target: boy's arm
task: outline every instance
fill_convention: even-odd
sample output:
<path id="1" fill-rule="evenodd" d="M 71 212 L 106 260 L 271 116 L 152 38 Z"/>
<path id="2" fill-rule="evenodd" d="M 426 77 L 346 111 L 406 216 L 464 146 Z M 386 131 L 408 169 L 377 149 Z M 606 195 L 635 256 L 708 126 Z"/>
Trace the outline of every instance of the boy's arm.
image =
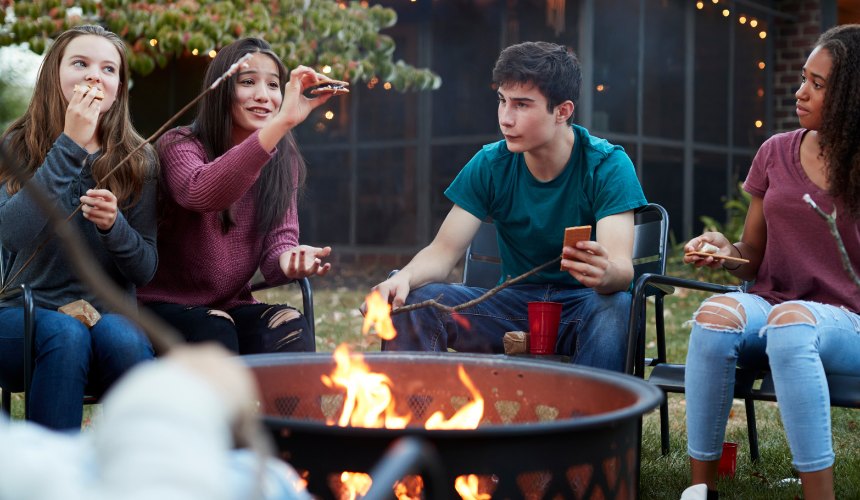
<path id="1" fill-rule="evenodd" d="M 395 308 L 402 306 L 411 290 L 429 284 L 443 281 L 450 273 L 471 242 L 478 230 L 482 221 L 459 206 L 455 204 L 444 221 L 436 237 L 431 244 L 416 255 L 407 266 L 392 277 L 372 289 L 378 291 L 383 299 L 391 302 Z M 366 311 L 364 303 L 361 307 L 362 314 Z"/>
<path id="2" fill-rule="evenodd" d="M 593 289 L 598 293 L 607 294 L 625 290 L 630 286 L 634 275 L 632 260 L 634 237 L 634 220 L 633 209 L 605 217 L 597 221 L 596 234 L 596 241 L 585 241 L 577 244 L 577 248 L 565 247 L 562 266 L 569 270 L 570 274 L 586 286 Z"/>

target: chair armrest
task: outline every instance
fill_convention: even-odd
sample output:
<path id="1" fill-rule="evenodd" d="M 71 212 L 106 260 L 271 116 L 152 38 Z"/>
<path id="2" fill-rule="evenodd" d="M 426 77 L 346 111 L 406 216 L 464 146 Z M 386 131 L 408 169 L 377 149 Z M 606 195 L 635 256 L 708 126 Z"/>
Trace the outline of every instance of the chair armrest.
<path id="1" fill-rule="evenodd" d="M 627 354 L 625 364 L 625 373 L 634 374 L 634 358 L 636 350 L 636 345 L 640 329 L 639 321 L 644 305 L 645 291 L 647 286 L 659 286 L 660 290 L 665 286 L 691 289 L 715 293 L 724 293 L 737 292 L 742 290 L 740 286 L 729 286 L 697 281 L 657 274 L 647 273 L 641 276 L 634 285 L 628 331 Z M 644 352 L 640 355 L 645 357 Z"/>
<path id="2" fill-rule="evenodd" d="M 291 280 L 285 284 L 296 283 L 297 282 L 302 292 L 303 300 L 303 314 L 307 320 L 311 334 L 315 338 L 315 323 L 313 307 L 313 298 L 312 291 L 308 278 L 304 278 L 297 280 Z M 251 292 L 261 291 L 276 287 L 275 285 L 271 285 L 264 281 L 251 284 Z"/>
<path id="3" fill-rule="evenodd" d="M 34 371 L 35 335 L 35 303 L 32 289 L 26 284 L 21 284 L 10 288 L 0 295 L 0 299 L 9 299 L 21 296 L 23 304 L 24 320 L 24 359 L 25 377 L 24 381 L 25 397 L 25 419 L 28 414 L 29 408 L 29 400 L 31 384 Z"/>

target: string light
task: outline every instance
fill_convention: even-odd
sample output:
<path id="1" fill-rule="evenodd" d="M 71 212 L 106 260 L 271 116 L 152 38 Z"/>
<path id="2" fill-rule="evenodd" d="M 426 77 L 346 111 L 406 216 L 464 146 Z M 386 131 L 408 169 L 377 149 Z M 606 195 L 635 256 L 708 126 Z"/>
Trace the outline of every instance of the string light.
<path id="1" fill-rule="evenodd" d="M 748 19 L 744 16 L 742 14 L 739 18 L 739 22 L 742 24 L 745 24 L 747 20 Z"/>
<path id="2" fill-rule="evenodd" d="M 759 97 L 763 97 L 764 93 L 764 90 L 759 88 L 757 92 Z"/>
<path id="3" fill-rule="evenodd" d="M 347 8 L 346 4 L 342 3 L 339 3 L 339 8 L 342 9 L 342 10 Z"/>
<path id="4" fill-rule="evenodd" d="M 702 9 L 704 6 L 704 4 L 702 0 L 698 1 L 696 5 L 698 9 Z"/>
<path id="5" fill-rule="evenodd" d="M 722 13 L 724 17 L 728 17 L 730 13 L 731 12 L 727 9 L 724 9 L 722 12 Z"/>
<path id="6" fill-rule="evenodd" d="M 763 124 L 764 123 L 760 120 L 756 120 L 755 124 L 756 128 L 761 128 Z"/>
<path id="7" fill-rule="evenodd" d="M 156 46 L 158 42 L 157 39 L 151 39 L 149 43 L 150 43 L 151 46 Z"/>
<path id="8" fill-rule="evenodd" d="M 331 72 L 331 67 L 327 65 L 323 67 L 322 72 L 325 74 L 327 74 Z"/>
<path id="9" fill-rule="evenodd" d="M 717 4 L 719 0 L 712 0 L 712 3 Z"/>
<path id="10" fill-rule="evenodd" d="M 758 66 L 760 69 L 764 69 L 765 68 L 765 64 L 764 62 L 760 62 L 758 65 Z"/>
<path id="11" fill-rule="evenodd" d="M 210 50 L 209 55 L 210 58 L 215 58 L 217 54 L 216 50 L 212 49 L 214 50 Z"/>
<path id="12" fill-rule="evenodd" d="M 605 87 L 601 84 L 596 87 L 596 90 L 599 92 L 603 91 Z"/>
<path id="13" fill-rule="evenodd" d="M 763 31 L 759 33 L 760 38 L 762 39 L 766 38 L 767 34 L 765 31 Z"/>
<path id="14" fill-rule="evenodd" d="M 327 111 L 325 114 L 325 118 L 329 120 L 333 119 L 334 115 L 335 114 L 331 111 Z"/>
<path id="15" fill-rule="evenodd" d="M 385 90 L 387 90 L 391 89 L 391 83 L 389 82 L 385 82 L 383 86 Z"/>
<path id="16" fill-rule="evenodd" d="M 196 48 L 192 50 L 192 55 L 198 55 L 198 48 L 197 50 Z"/>
<path id="17" fill-rule="evenodd" d="M 752 19 L 750 22 L 750 26 L 754 28 L 757 26 L 758 22 L 756 19 Z"/>

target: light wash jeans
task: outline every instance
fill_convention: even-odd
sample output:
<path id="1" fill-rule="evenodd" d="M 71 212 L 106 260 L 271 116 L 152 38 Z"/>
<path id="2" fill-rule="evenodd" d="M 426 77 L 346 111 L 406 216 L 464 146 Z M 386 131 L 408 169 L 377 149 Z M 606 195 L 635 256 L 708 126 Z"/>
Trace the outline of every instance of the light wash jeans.
<path id="1" fill-rule="evenodd" d="M 603 295 L 588 289 L 556 284 L 526 284 L 507 287 L 485 301 L 460 311 L 457 318 L 446 312 L 429 307 L 391 317 L 398 335 L 392 340 L 382 342 L 382 350 L 446 352 L 448 347 L 458 352 L 504 353 L 503 338 L 506 331 L 529 331 L 527 302 L 532 301 L 549 301 L 563 303 L 555 354 L 571 356 L 571 363 L 617 371 L 623 371 L 627 342 L 631 297 L 626 291 Z M 487 289 L 448 284 L 430 284 L 411 291 L 405 304 L 413 304 L 442 296 L 441 303 L 452 306 L 470 301 L 484 294 Z"/>
<path id="2" fill-rule="evenodd" d="M 829 393 L 825 374 L 860 375 L 860 316 L 843 308 L 813 302 L 799 301 L 785 302 L 802 305 L 810 311 L 815 324 L 795 323 L 784 325 L 767 325 L 767 318 L 774 307 L 759 296 L 743 293 L 731 293 L 722 296 L 735 299 L 743 308 L 746 318 L 745 324 L 739 315 L 728 308 L 720 307 L 719 315 L 738 325 L 735 329 L 694 323 L 688 349 L 685 380 L 687 409 L 688 452 L 691 457 L 703 461 L 717 460 L 721 455 L 727 420 L 732 404 L 735 380 L 735 366 L 771 368 L 780 411 L 793 457 L 792 464 L 799 472 L 812 472 L 830 467 L 835 462 L 832 446 Z"/>

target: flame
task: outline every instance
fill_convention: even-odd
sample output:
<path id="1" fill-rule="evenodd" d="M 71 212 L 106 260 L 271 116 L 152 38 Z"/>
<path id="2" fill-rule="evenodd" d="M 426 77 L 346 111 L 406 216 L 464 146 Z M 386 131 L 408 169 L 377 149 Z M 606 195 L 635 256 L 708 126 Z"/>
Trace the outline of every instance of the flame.
<path id="1" fill-rule="evenodd" d="M 403 429 L 410 420 L 409 415 L 402 417 L 395 414 L 395 404 L 390 387 L 393 383 L 386 375 L 379 373 L 372 373 L 360 354 L 355 354 L 352 359 L 346 344 L 342 344 L 333 352 L 337 366 L 331 376 L 321 375 L 322 383 L 331 388 L 337 386 L 346 388 L 347 394 L 344 401 L 343 412 L 336 425 L 343 426 L 351 425 L 356 427 L 377 428 L 382 427 Z"/>
<path id="2" fill-rule="evenodd" d="M 479 493 L 479 480 L 477 476 L 473 474 L 466 476 L 458 476 L 455 481 L 455 488 L 462 498 L 464 500 L 489 500 L 492 495 L 485 493 Z"/>
<path id="3" fill-rule="evenodd" d="M 401 481 L 397 481 L 394 486 L 394 492 L 398 500 L 420 500 L 421 492 L 423 488 L 423 480 L 421 476 L 414 475 L 404 476 L 402 483 Z"/>
<path id="4" fill-rule="evenodd" d="M 425 428 L 429 430 L 448 429 L 473 429 L 477 428 L 483 415 L 484 401 L 480 394 L 470 380 L 461 364 L 458 369 L 460 379 L 472 394 L 472 401 L 464 406 L 452 416 L 450 420 L 445 420 L 442 411 L 435 412 L 425 423 Z"/>
<path id="5" fill-rule="evenodd" d="M 455 312 L 452 313 L 452 317 L 459 325 L 467 330 L 471 329 L 470 321 L 465 317 Z"/>
<path id="6" fill-rule="evenodd" d="M 381 296 L 376 290 L 366 297 L 367 310 L 362 329 L 362 334 L 367 334 L 372 324 L 375 323 L 375 327 L 380 337 L 386 340 L 392 340 L 398 334 L 393 326 L 390 316 L 391 306 L 387 301 L 383 300 Z"/>
<path id="7" fill-rule="evenodd" d="M 371 478 L 368 474 L 348 472 L 344 471 L 341 475 L 341 481 L 345 487 L 348 495 L 344 500 L 355 500 L 358 495 L 363 496 L 367 494 L 372 484 Z"/>

